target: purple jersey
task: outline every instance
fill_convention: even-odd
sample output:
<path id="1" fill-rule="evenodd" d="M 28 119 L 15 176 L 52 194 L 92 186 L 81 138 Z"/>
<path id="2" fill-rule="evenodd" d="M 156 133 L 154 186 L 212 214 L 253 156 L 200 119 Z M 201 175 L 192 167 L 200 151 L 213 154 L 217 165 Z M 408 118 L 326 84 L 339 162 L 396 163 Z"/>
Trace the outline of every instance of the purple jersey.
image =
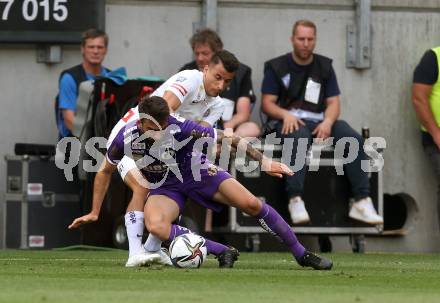
<path id="1" fill-rule="evenodd" d="M 129 123 L 122 128 L 118 132 L 111 142 L 109 142 L 106 156 L 109 162 L 116 165 L 125 155 L 135 160 L 138 168 L 150 183 L 156 183 L 160 181 L 174 181 L 177 179 L 183 182 L 183 177 L 188 178 L 191 174 L 191 164 L 197 163 L 201 164 L 205 163 L 206 156 L 199 151 L 195 145 L 201 143 L 196 139 L 201 138 L 205 141 L 214 144 L 216 139 L 216 133 L 214 129 L 210 127 L 204 127 L 193 121 L 184 119 L 178 116 L 170 115 L 168 119 L 168 125 L 162 134 L 161 139 L 155 141 L 151 139 L 149 132 L 142 133 L 136 122 Z"/>

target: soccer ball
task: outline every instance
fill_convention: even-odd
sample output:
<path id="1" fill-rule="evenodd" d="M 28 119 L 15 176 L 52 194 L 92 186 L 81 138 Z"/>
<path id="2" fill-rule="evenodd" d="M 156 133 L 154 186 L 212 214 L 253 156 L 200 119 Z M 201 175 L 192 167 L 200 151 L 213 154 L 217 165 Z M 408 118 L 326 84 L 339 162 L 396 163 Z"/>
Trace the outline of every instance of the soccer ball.
<path id="1" fill-rule="evenodd" d="M 194 234 L 190 233 L 188 234 L 180 235 L 174 239 L 170 245 L 169 251 L 171 260 L 174 266 L 181 268 L 199 268 L 202 264 L 206 258 L 207 254 L 207 249 L 205 243 L 205 239 L 201 236 Z"/>

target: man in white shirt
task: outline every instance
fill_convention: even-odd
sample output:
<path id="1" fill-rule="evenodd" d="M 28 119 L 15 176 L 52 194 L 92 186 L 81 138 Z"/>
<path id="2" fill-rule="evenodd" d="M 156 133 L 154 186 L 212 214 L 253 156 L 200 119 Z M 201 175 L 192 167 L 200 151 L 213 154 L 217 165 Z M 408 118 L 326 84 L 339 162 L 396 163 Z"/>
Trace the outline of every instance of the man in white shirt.
<path id="1" fill-rule="evenodd" d="M 258 125 L 250 119 L 252 109 L 255 104 L 256 98 L 253 89 L 251 77 L 251 68 L 241 62 L 230 85 L 220 94 L 224 101 L 225 109 L 221 120 L 224 129 L 231 128 L 236 135 L 243 137 L 258 137 L 260 134 L 260 129 Z M 180 71 L 194 69 L 202 71 L 205 66 L 209 63 L 213 54 L 223 49 L 223 43 L 219 35 L 214 30 L 207 28 L 198 30 L 191 38 L 190 43 L 194 56 L 194 60 L 181 67 Z"/>
<path id="2" fill-rule="evenodd" d="M 203 71 L 188 70 L 177 73 L 159 87 L 152 95 L 164 97 L 172 111 L 187 119 L 194 120 L 203 125 L 212 126 L 221 116 L 223 112 L 222 100 L 218 95 L 229 85 L 240 63 L 233 54 L 224 49 L 214 54 L 209 64 L 204 67 Z M 124 181 L 133 191 L 133 195 L 128 205 L 125 220 L 129 245 L 129 257 L 125 267 L 141 266 L 158 260 L 156 254 L 145 254 L 141 243 L 144 227 L 144 219 L 143 208 L 149 192 L 145 181 L 132 158 L 125 156 L 119 163 L 117 168 Z M 111 174 L 99 180 L 95 178 L 93 199 L 91 212 L 74 220 L 68 228 L 76 228 L 86 223 L 90 223 L 98 220 L 101 206 L 110 182 Z M 139 120 L 138 106 L 129 110 L 113 129 L 107 143 L 107 148 L 111 145 L 117 133 L 127 124 L 133 121 Z M 161 241 L 150 236 L 145 245 L 146 251 L 157 252 L 160 256 L 163 263 L 169 263 L 169 258 L 163 254 L 160 248 Z M 104 185 L 105 190 L 101 191 Z"/>
<path id="3" fill-rule="evenodd" d="M 228 83 L 218 84 L 217 87 L 210 87 L 210 92 L 205 88 L 204 79 L 205 73 L 197 70 L 185 70 L 176 74 L 169 79 L 157 89 L 151 96 L 157 96 L 164 97 L 172 109 L 181 116 L 187 119 L 193 120 L 207 126 L 213 126 L 219 119 L 222 115 L 223 111 L 223 100 L 218 95 Z M 212 81 L 208 81 L 206 85 L 211 86 Z"/>

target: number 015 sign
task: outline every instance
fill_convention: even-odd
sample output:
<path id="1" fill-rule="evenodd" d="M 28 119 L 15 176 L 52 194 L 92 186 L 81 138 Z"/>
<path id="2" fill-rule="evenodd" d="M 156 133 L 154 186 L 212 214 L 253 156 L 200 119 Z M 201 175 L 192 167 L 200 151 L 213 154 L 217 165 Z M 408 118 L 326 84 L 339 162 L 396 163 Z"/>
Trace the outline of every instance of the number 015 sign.
<path id="1" fill-rule="evenodd" d="M 105 0 L 0 0 L 0 42 L 17 43 L 76 43 L 80 42 L 81 33 L 88 28 L 95 28 L 104 29 L 105 23 Z"/>

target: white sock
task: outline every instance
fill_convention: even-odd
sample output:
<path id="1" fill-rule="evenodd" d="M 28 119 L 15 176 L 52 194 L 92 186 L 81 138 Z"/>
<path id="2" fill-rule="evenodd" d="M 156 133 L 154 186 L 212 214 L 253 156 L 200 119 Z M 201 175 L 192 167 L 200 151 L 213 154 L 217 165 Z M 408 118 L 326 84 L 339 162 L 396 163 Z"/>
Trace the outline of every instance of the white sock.
<path id="1" fill-rule="evenodd" d="M 160 250 L 161 248 L 162 241 L 158 238 L 152 234 L 150 233 L 144 245 L 144 249 L 149 252 L 154 252 Z"/>
<path id="2" fill-rule="evenodd" d="M 125 219 L 125 223 L 127 234 L 129 246 L 129 257 L 143 252 L 142 243 L 142 239 L 144 228 L 144 213 L 140 211 L 131 211 L 126 213 L 124 217 Z"/>

